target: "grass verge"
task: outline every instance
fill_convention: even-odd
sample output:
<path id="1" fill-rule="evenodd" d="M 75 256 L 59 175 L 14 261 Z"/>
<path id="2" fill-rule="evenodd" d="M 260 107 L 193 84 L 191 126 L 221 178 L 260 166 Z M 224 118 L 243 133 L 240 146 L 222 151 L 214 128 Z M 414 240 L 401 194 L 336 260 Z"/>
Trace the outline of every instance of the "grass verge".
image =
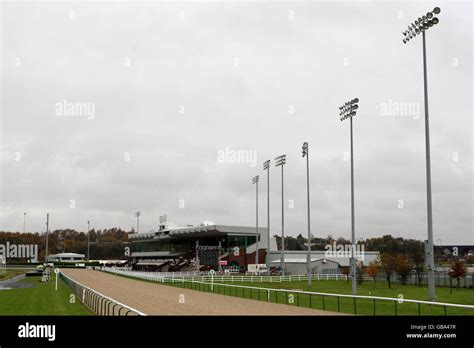
<path id="1" fill-rule="evenodd" d="M 33 288 L 23 288 L 0 290 L 0 315 L 94 315 L 94 313 L 84 306 L 76 296 L 72 296 L 73 294 L 69 287 L 60 279 L 58 279 L 58 291 L 55 290 L 54 275 L 50 282 L 41 282 L 41 277 L 28 277 L 20 281 L 34 284 Z"/>
<path id="2" fill-rule="evenodd" d="M 0 281 L 6 280 L 14 277 L 18 275 L 26 273 L 26 270 L 6 270 L 6 272 L 2 273 L 0 273 Z"/>

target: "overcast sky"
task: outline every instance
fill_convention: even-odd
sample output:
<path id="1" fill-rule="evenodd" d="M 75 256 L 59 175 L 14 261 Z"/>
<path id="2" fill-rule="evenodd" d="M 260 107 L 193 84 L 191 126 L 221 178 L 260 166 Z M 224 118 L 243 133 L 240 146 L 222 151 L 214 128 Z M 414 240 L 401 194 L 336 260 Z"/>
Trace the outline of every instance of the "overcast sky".
<path id="1" fill-rule="evenodd" d="M 273 158 L 286 153 L 285 180 L 286 234 L 306 234 L 306 162 L 301 156 L 301 143 L 309 141 L 312 231 L 315 236 L 350 237 L 350 152 L 349 121 L 340 122 L 337 107 L 356 96 L 360 99 L 358 114 L 354 119 L 356 237 L 366 238 L 387 234 L 426 240 L 426 194 L 422 51 L 421 35 L 404 46 L 401 35 L 410 22 L 440 5 L 440 23 L 427 31 L 428 74 L 431 139 L 434 240 L 443 243 L 474 243 L 473 229 L 472 6 L 469 2 L 271 2 L 263 1 L 233 2 L 13 2 L 2 2 L 1 32 L 1 167 L 0 230 L 22 231 L 23 213 L 27 212 L 26 231 L 44 231 L 45 213 L 50 212 L 51 230 L 68 227 L 85 231 L 88 219 L 97 230 L 117 226 L 129 230 L 135 223 L 134 212 L 141 211 L 140 231 L 156 229 L 162 213 L 178 224 L 195 224 L 208 219 L 218 224 L 255 226 L 255 186 L 250 183 L 253 176 L 260 175 L 260 222 L 266 226 L 266 176 L 261 162 L 272 158 L 270 177 L 272 234 L 281 232 L 281 171 L 273 166 Z M 219 156 L 225 151 L 245 151 L 252 157 L 245 163 L 232 163 L 232 157 Z M 62 109 L 67 102 L 76 103 L 70 113 Z M 89 114 L 82 112 L 78 106 L 90 107 Z"/>

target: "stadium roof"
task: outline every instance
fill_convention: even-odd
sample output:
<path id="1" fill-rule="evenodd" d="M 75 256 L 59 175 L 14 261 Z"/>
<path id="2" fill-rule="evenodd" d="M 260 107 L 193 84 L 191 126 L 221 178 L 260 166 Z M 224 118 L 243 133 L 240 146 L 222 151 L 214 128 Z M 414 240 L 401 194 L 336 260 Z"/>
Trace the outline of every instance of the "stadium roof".
<path id="1" fill-rule="evenodd" d="M 48 259 L 49 257 L 54 258 L 84 258 L 85 256 L 84 254 L 70 253 L 57 253 L 59 254 L 54 254 L 48 255 Z"/>
<path id="2" fill-rule="evenodd" d="M 234 226 L 214 225 L 208 225 L 204 226 L 197 226 L 181 228 L 170 229 L 153 232 L 129 234 L 129 240 L 144 239 L 161 239 L 178 238 L 188 236 L 198 237 L 203 236 L 210 236 L 223 234 L 240 236 L 244 235 L 253 236 L 255 235 L 255 227 Z M 268 229 L 264 227 L 259 227 L 259 234 L 265 234 Z"/>

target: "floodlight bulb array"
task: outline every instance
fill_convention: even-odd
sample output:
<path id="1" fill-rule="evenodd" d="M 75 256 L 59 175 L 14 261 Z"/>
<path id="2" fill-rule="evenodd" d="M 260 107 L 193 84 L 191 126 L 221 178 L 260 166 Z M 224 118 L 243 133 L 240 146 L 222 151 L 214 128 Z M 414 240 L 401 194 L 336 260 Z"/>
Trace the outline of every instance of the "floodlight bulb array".
<path id="1" fill-rule="evenodd" d="M 285 164 L 286 164 L 286 155 L 282 155 L 275 158 L 275 166 L 281 166 Z"/>
<path id="2" fill-rule="evenodd" d="M 350 101 L 345 103 L 340 107 L 339 106 L 340 114 L 339 112 L 340 120 L 342 121 L 350 117 L 352 117 L 356 115 L 356 110 L 358 109 L 358 105 L 359 99 L 355 98 Z"/>
<path id="3" fill-rule="evenodd" d="M 402 32 L 403 36 L 402 40 L 405 44 L 419 34 L 439 23 L 439 19 L 435 15 L 439 14 L 441 11 L 439 7 L 435 7 L 432 11 L 427 13 L 427 14 L 420 17 L 408 26 L 408 29 Z"/>
<path id="4" fill-rule="evenodd" d="M 306 157 L 304 156 L 308 155 L 308 143 L 306 142 L 304 142 L 302 148 L 302 157 Z"/>
<path id="5" fill-rule="evenodd" d="M 269 169 L 270 165 L 270 160 L 268 160 L 264 162 L 263 165 L 263 170 L 265 170 Z"/>

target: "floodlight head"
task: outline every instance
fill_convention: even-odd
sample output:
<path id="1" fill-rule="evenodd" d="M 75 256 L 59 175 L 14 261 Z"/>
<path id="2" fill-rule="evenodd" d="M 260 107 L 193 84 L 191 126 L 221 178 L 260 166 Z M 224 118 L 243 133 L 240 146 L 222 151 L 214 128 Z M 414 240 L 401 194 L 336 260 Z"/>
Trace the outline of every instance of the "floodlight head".
<path id="1" fill-rule="evenodd" d="M 345 105 L 349 104 L 349 106 L 346 106 L 343 111 L 344 112 L 340 113 L 340 120 L 342 121 L 350 117 L 352 117 L 356 115 L 356 110 L 358 109 L 358 105 L 356 104 L 360 101 L 359 100 L 358 98 L 355 98 L 344 104 Z M 404 40 L 403 38 L 403 40 L 405 44 L 408 40 L 407 36 Z"/>
<path id="2" fill-rule="evenodd" d="M 286 164 L 286 155 L 282 155 L 275 158 L 275 166 L 284 166 L 282 165 Z"/>
<path id="3" fill-rule="evenodd" d="M 434 25 L 439 23 L 439 20 L 434 16 L 441 12 L 440 7 L 435 7 L 432 12 L 428 12 L 417 19 L 412 23 L 408 24 L 408 31 L 403 32 L 404 37 L 402 37 L 402 41 L 406 44 L 408 41 L 421 33 L 423 33 L 428 29 Z"/>
<path id="4" fill-rule="evenodd" d="M 308 153 L 308 143 L 306 142 L 304 142 L 302 148 L 302 157 L 305 157 Z"/>
<path id="5" fill-rule="evenodd" d="M 258 182 L 259 180 L 259 175 L 256 176 L 252 178 L 252 183 L 254 184 Z"/>
<path id="6" fill-rule="evenodd" d="M 270 160 L 266 160 L 263 164 L 263 169 L 265 170 L 269 169 L 270 165 Z"/>
<path id="7" fill-rule="evenodd" d="M 141 213 L 140 212 L 136 212 L 135 215 L 136 217 L 140 217 Z"/>

